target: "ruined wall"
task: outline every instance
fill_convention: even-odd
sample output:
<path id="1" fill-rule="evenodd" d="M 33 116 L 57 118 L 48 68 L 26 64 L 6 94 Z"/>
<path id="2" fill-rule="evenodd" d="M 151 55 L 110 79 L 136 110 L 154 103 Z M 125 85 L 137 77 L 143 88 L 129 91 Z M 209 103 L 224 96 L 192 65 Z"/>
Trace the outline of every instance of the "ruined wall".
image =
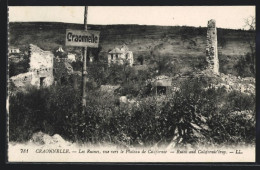
<path id="1" fill-rule="evenodd" d="M 13 82 L 16 87 L 20 88 L 32 85 L 38 87 L 38 88 L 42 85 L 43 87 L 47 87 L 53 84 L 54 77 L 53 76 L 53 57 L 54 57 L 52 53 L 48 51 L 45 51 L 34 45 L 30 44 L 29 55 L 29 66 L 30 66 L 27 73 L 23 73 L 16 76 L 11 77 L 9 81 Z"/>
<path id="2" fill-rule="evenodd" d="M 49 51 L 45 51 L 36 46 L 37 45 L 30 44 L 29 55 L 30 53 L 30 61 L 29 66 L 30 64 L 30 69 L 34 69 L 47 68 L 52 68 L 53 66 L 53 61 L 54 55 Z"/>
<path id="3" fill-rule="evenodd" d="M 53 73 L 53 64 L 54 54 L 49 51 L 45 51 L 34 45 L 30 44 L 29 55 L 30 55 L 30 59 L 29 66 L 30 64 L 29 72 L 32 72 L 33 74 L 31 84 L 36 86 L 39 87 L 40 87 L 41 83 L 42 80 L 43 86 L 47 87 L 53 84 L 54 80 Z"/>
<path id="4" fill-rule="evenodd" d="M 134 61 L 133 55 L 132 51 L 128 51 L 126 52 L 125 52 L 121 54 L 108 54 L 108 65 L 110 66 L 111 63 L 115 64 L 119 64 L 123 65 L 125 63 L 123 62 L 128 62 L 129 66 L 131 66 L 132 68 Z M 118 55 L 118 57 L 115 56 Z"/>
<path id="5" fill-rule="evenodd" d="M 26 73 L 22 73 L 15 76 L 12 76 L 10 79 L 11 83 L 12 81 L 15 86 L 21 88 L 19 87 L 23 87 L 28 86 L 32 84 L 33 74 L 32 72 L 28 72 Z"/>
<path id="6" fill-rule="evenodd" d="M 206 55 L 206 60 L 208 63 L 208 69 L 212 70 L 214 74 L 219 74 L 219 62 L 218 57 L 217 40 L 217 36 L 216 21 L 212 19 L 208 21 L 207 38 Z"/>

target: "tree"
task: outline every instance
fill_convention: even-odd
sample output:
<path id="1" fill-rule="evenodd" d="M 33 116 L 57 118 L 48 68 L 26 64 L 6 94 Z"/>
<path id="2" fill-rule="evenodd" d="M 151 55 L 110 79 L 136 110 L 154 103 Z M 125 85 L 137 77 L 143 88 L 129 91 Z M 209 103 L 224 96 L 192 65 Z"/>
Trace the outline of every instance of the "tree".
<path id="1" fill-rule="evenodd" d="M 256 29 L 256 21 L 254 16 L 250 16 L 244 20 L 245 23 L 244 28 L 250 30 L 255 31 Z"/>
<path id="2" fill-rule="evenodd" d="M 245 38 L 245 42 L 249 45 L 250 51 L 245 55 L 247 56 L 242 56 L 238 62 L 235 66 L 239 75 L 244 77 L 250 75 L 254 77 L 255 75 L 256 70 L 255 65 L 256 65 L 255 61 L 256 55 L 255 51 L 256 45 L 256 24 L 255 17 L 253 16 L 248 16 L 250 17 L 246 18 L 244 22 L 245 22 L 244 29 L 248 30 L 249 31 L 245 31 L 243 37 Z"/>
<path id="3" fill-rule="evenodd" d="M 99 48 L 88 48 L 87 54 L 89 61 L 90 59 L 89 60 L 90 56 L 94 57 L 94 61 L 99 61 L 100 60 L 100 56 L 99 55 L 102 50 L 102 46 L 97 47 Z"/>
<path id="4" fill-rule="evenodd" d="M 254 16 L 251 16 L 245 19 L 245 25 L 244 27 L 245 29 L 248 28 L 250 34 L 248 34 L 248 39 L 246 39 L 248 44 L 249 44 L 250 48 L 251 56 L 252 56 L 252 60 L 254 63 L 254 72 L 255 70 L 255 55 L 256 39 L 256 21 Z"/>
<path id="5" fill-rule="evenodd" d="M 151 61 L 155 66 L 156 74 L 159 75 L 163 74 L 171 76 L 177 73 L 179 68 L 175 65 L 174 66 L 175 61 L 173 60 L 171 56 L 161 56 L 160 54 L 156 56 L 153 56 L 153 59 Z"/>

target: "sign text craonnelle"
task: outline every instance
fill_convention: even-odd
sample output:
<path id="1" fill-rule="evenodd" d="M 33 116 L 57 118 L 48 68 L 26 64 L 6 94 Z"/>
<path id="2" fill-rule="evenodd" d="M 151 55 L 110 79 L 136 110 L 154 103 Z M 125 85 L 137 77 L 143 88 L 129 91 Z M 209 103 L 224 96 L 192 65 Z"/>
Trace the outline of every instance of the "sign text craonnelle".
<path id="1" fill-rule="evenodd" d="M 97 48 L 99 43 L 99 36 L 100 32 L 99 31 L 87 30 L 89 31 L 79 30 L 75 30 L 67 29 L 66 32 L 66 38 L 65 42 L 66 46 L 71 46 L 84 47 L 88 47 Z"/>

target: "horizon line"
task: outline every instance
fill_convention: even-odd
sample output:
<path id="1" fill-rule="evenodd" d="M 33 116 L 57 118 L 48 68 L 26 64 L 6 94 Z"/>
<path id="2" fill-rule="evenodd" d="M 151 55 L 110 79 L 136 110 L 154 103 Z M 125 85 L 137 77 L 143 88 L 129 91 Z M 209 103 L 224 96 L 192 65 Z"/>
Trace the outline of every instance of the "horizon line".
<path id="1" fill-rule="evenodd" d="M 157 25 L 141 24 L 86 24 L 89 25 L 95 25 L 108 26 L 125 25 L 125 26 L 129 25 L 146 26 L 153 26 L 170 27 L 185 27 L 202 28 L 208 28 L 204 26 L 196 26 L 180 25 Z M 52 21 L 9 21 L 8 24 L 11 23 L 55 23 L 70 24 L 85 25 L 82 23 L 76 23 L 68 22 Z M 250 31 L 249 29 L 239 28 L 231 28 L 217 27 L 217 28 L 233 30 L 237 30 Z"/>

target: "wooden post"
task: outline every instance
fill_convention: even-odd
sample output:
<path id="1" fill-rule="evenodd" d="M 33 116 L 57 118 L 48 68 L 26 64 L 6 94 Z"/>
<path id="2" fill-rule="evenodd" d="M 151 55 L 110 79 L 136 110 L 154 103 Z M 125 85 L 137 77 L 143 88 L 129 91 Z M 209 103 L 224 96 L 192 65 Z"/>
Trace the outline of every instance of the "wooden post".
<path id="1" fill-rule="evenodd" d="M 87 56 L 87 47 L 83 47 L 83 52 L 84 50 L 83 57 L 83 62 L 82 77 L 82 112 L 85 113 L 86 105 L 86 90 L 87 74 L 87 68 L 86 64 Z M 84 21 L 84 30 L 87 31 L 87 20 L 88 6 L 85 6 Z"/>

